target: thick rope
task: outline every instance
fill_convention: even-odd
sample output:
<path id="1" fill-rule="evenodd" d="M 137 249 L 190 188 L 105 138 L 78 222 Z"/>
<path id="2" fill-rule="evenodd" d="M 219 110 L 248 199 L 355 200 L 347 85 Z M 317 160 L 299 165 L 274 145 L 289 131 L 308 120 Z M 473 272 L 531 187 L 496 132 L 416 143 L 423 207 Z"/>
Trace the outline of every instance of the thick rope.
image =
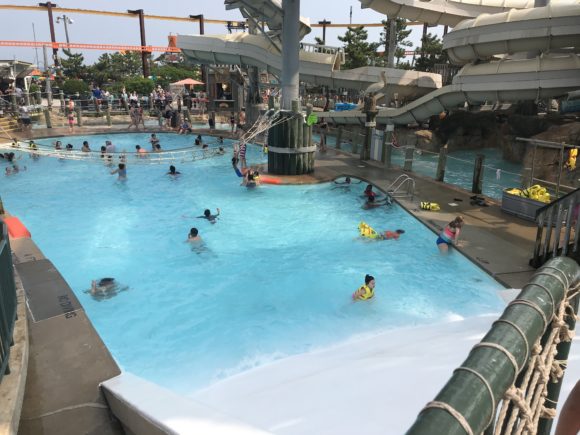
<path id="1" fill-rule="evenodd" d="M 442 409 L 446 411 L 456 419 L 468 435 L 473 435 L 473 432 L 469 424 L 462 414 L 458 412 L 455 408 L 446 403 L 438 401 L 432 401 L 426 404 L 421 412 L 426 409 L 431 408 L 435 408 Z"/>
<path id="2" fill-rule="evenodd" d="M 499 319 L 493 323 L 504 323 L 509 325 L 513 327 L 520 335 L 525 345 L 526 351 L 526 355 L 524 361 L 528 361 L 530 354 L 529 344 L 527 338 L 521 328 L 516 324 L 508 320 L 504 319 Z"/>
<path id="3" fill-rule="evenodd" d="M 521 369 L 518 365 L 515 356 L 504 347 L 496 343 L 488 342 L 480 342 L 473 347 L 473 349 L 480 347 L 486 347 L 495 349 L 503 353 L 510 361 L 513 367 L 514 371 L 514 377 L 512 383 L 515 383 L 517 376 Z"/>

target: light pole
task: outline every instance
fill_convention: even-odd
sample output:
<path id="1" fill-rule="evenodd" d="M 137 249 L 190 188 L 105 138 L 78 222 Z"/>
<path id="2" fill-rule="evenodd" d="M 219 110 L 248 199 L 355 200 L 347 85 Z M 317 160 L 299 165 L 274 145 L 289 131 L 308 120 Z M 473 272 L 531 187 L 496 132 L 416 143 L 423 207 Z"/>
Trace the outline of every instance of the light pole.
<path id="1" fill-rule="evenodd" d="M 56 19 L 56 23 L 60 23 L 62 21 L 64 24 L 65 33 L 66 37 L 67 45 L 67 49 L 70 53 L 70 49 L 69 45 L 70 43 L 68 31 L 68 24 L 73 24 L 74 22 L 71 18 L 63 14 L 62 16 L 58 16 Z M 63 52 L 65 52 L 66 54 L 66 52 L 63 48 Z"/>

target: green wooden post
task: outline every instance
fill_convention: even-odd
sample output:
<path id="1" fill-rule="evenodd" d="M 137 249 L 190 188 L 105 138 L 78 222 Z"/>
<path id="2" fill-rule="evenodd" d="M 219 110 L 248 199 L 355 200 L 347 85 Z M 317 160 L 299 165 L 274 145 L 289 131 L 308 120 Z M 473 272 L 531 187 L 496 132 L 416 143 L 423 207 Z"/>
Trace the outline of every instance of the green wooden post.
<path id="1" fill-rule="evenodd" d="M 341 124 L 339 127 L 338 125 L 338 130 L 336 138 L 336 149 L 340 150 L 341 149 L 341 145 L 343 134 L 343 128 L 344 128 Z"/>
<path id="2" fill-rule="evenodd" d="M 447 154 L 448 149 L 447 144 L 446 145 L 440 148 L 439 155 L 437 170 L 436 175 L 436 180 L 439 181 L 443 182 L 444 180 L 446 164 Z"/>
<path id="3" fill-rule="evenodd" d="M 13 112 L 17 112 L 18 110 L 18 103 L 15 92 L 14 94 L 13 92 L 11 95 L 11 100 L 12 110 Z"/>
<path id="4" fill-rule="evenodd" d="M 414 148 L 412 147 L 406 147 L 405 150 L 404 166 L 402 170 L 410 172 L 412 171 L 412 167 L 414 154 Z"/>
<path id="5" fill-rule="evenodd" d="M 187 121 L 191 124 L 191 115 L 186 105 L 183 109 L 184 116 Z M 211 116 L 211 115 L 212 114 L 208 115 Z"/>
<path id="6" fill-rule="evenodd" d="M 76 114 L 77 120 L 77 125 L 78 127 L 82 127 L 83 126 L 82 113 L 82 109 L 80 106 L 80 105 L 75 107 Z"/>
<path id="7" fill-rule="evenodd" d="M 42 95 L 40 89 L 39 89 L 35 92 L 36 98 L 36 104 L 41 105 L 42 105 Z"/>
<path id="8" fill-rule="evenodd" d="M 24 91 L 24 97 L 26 106 L 30 106 L 31 105 L 30 94 L 27 90 L 25 93 Z"/>
<path id="9" fill-rule="evenodd" d="M 66 114 L 66 111 L 64 94 L 63 90 L 61 90 L 59 91 L 60 107 L 60 111 L 64 114 Z"/>
<path id="10" fill-rule="evenodd" d="M 105 113 L 107 124 L 109 127 L 112 126 L 111 111 L 110 105 L 108 105 L 106 109 Z"/>
<path id="11" fill-rule="evenodd" d="M 433 402 L 448 406 L 462 416 L 472 433 L 479 434 L 494 422 L 496 410 L 493 405 L 499 403 L 508 389 L 515 381 L 519 373 L 529 362 L 532 347 L 550 328 L 552 316 L 566 296 L 569 289 L 575 287 L 580 279 L 580 268 L 573 259 L 565 257 L 557 257 L 547 262 L 532 278 L 515 300 L 507 306 L 499 320 L 495 322 L 492 327 L 479 344 L 474 347 L 460 368 L 456 369 L 451 378 L 435 398 Z M 435 427 L 438 433 L 449 435 L 465 435 L 466 431 L 459 420 L 446 410 L 428 404 L 420 413 L 416 421 L 406 433 L 410 435 L 432 435 Z M 515 360 L 515 368 L 510 359 L 501 349 L 505 349 Z"/>
<path id="12" fill-rule="evenodd" d="M 44 108 L 43 110 L 46 124 L 46 126 L 49 130 L 50 129 L 52 128 L 52 124 L 50 112 L 48 108 Z"/>
<path id="13" fill-rule="evenodd" d="M 483 164 L 485 156 L 479 153 L 476 157 L 473 175 L 472 190 L 473 193 L 480 194 L 482 193 L 483 175 Z"/>

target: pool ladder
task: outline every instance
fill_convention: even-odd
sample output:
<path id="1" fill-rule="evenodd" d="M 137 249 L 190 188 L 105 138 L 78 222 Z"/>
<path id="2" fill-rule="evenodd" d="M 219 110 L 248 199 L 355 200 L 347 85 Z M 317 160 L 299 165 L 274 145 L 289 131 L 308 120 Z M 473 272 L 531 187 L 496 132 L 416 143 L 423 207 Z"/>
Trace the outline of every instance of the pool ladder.
<path id="1" fill-rule="evenodd" d="M 404 198 L 409 197 L 413 200 L 415 188 L 415 180 L 407 175 L 403 174 L 398 177 L 391 184 L 387 189 L 387 194 L 394 198 Z"/>

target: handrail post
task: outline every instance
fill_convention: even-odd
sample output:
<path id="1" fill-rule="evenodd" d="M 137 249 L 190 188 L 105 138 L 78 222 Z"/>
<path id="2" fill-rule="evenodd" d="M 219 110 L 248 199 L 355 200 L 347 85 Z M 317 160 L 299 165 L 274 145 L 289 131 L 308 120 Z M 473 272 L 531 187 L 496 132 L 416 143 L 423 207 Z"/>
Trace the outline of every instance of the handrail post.
<path id="1" fill-rule="evenodd" d="M 436 181 L 438 181 L 443 182 L 444 180 L 446 165 L 448 146 L 446 143 L 444 146 L 440 148 L 439 155 L 437 170 L 436 175 Z"/>
<path id="2" fill-rule="evenodd" d="M 565 143 L 562 143 L 561 146 L 559 162 L 558 172 L 556 184 L 556 194 L 555 192 L 556 199 L 559 198 L 559 194 L 561 181 L 561 177 L 563 169 L 564 161 L 564 153 Z"/>
<path id="3" fill-rule="evenodd" d="M 62 89 L 59 91 L 60 107 L 60 111 L 64 114 L 66 114 L 65 105 L 65 101 L 64 92 Z"/>

